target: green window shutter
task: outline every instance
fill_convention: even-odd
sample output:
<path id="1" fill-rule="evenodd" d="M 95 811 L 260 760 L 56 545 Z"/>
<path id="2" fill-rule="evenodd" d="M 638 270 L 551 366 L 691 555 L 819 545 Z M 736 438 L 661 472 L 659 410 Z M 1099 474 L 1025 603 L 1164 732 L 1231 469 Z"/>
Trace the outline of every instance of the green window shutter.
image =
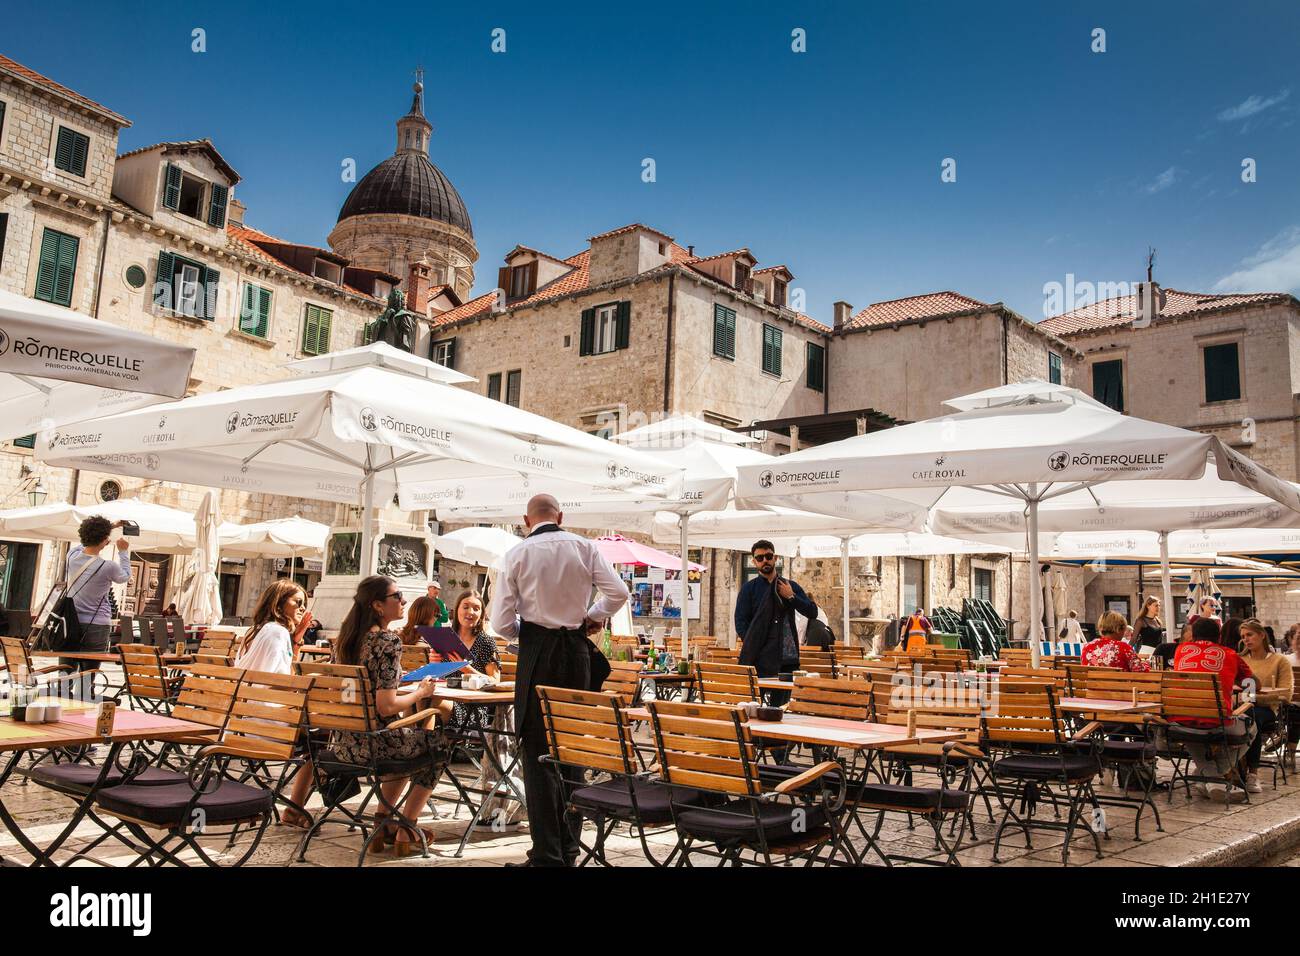
<path id="1" fill-rule="evenodd" d="M 763 344 L 762 365 L 763 371 L 779 376 L 781 372 L 782 358 L 782 334 L 779 329 L 765 324 L 763 328 Z"/>
<path id="2" fill-rule="evenodd" d="M 159 254 L 154 293 L 155 307 L 172 310 L 175 306 L 174 284 L 175 280 L 175 257 L 173 253 L 163 250 Z"/>
<path id="3" fill-rule="evenodd" d="M 226 215 L 228 196 L 228 188 L 222 184 L 212 183 L 211 187 L 210 202 L 208 214 L 208 224 L 215 227 L 224 228 L 226 223 Z"/>
<path id="4" fill-rule="evenodd" d="M 4 263 L 3 262 L 7 231 L 8 217 L 8 213 L 0 213 L 0 264 Z M 0 120 L 2 120 L 2 110 L 0 110 Z M 0 103 L 0 108 L 4 105 Z"/>
<path id="5" fill-rule="evenodd" d="M 820 392 L 824 390 L 825 376 L 825 350 L 822 346 L 809 341 L 806 345 L 806 387 Z"/>
<path id="6" fill-rule="evenodd" d="M 65 127 L 60 126 L 57 131 L 55 150 L 55 168 L 80 176 L 84 176 L 88 142 L 85 137 L 78 133 Z"/>
<path id="7" fill-rule="evenodd" d="M 330 347 L 330 335 L 332 320 L 332 311 L 310 304 L 306 306 L 302 350 L 307 355 L 320 355 L 328 352 Z"/>
<path id="8" fill-rule="evenodd" d="M 16 438 L 11 442 L 14 447 L 34 449 L 35 445 L 36 435 L 32 434 Z"/>
<path id="9" fill-rule="evenodd" d="M 200 271 L 200 281 L 204 291 L 204 300 L 201 304 L 202 317 L 208 320 L 215 320 L 219 296 L 220 272 L 204 265 Z"/>
<path id="10" fill-rule="evenodd" d="M 1093 397 L 1097 400 L 1117 411 L 1124 412 L 1123 380 L 1123 360 L 1110 360 L 1095 363 L 1092 367 L 1093 385 Z"/>
<path id="11" fill-rule="evenodd" d="M 1241 394 L 1238 346 L 1235 342 L 1217 345 L 1206 346 L 1203 350 L 1205 389 L 1205 399 L 1207 403 L 1241 399 Z"/>
<path id="12" fill-rule="evenodd" d="M 79 239 L 47 228 L 43 231 L 34 296 L 38 299 L 70 307 L 79 243 Z"/>
<path id="13" fill-rule="evenodd" d="M 630 341 L 630 301 L 623 301 L 618 303 L 617 308 L 615 349 L 628 349 Z"/>
<path id="14" fill-rule="evenodd" d="M 583 309 L 581 315 L 580 342 L 580 356 L 585 356 L 593 354 L 595 334 L 595 308 Z"/>
<path id="15" fill-rule="evenodd" d="M 165 166 L 166 171 L 163 204 L 166 208 L 179 211 L 182 183 L 182 173 L 179 167 L 170 163 Z"/>
<path id="16" fill-rule="evenodd" d="M 6 108 L 6 104 L 4 102 L 0 102 L 0 133 L 3 133 Z"/>
<path id="17" fill-rule="evenodd" d="M 258 323 L 254 334 L 262 338 L 267 338 L 269 334 L 269 320 L 272 296 L 270 290 L 259 287 L 257 309 Z"/>
<path id="18" fill-rule="evenodd" d="M 734 360 L 735 356 L 735 311 L 715 303 L 714 316 L 713 353 L 718 356 Z"/>

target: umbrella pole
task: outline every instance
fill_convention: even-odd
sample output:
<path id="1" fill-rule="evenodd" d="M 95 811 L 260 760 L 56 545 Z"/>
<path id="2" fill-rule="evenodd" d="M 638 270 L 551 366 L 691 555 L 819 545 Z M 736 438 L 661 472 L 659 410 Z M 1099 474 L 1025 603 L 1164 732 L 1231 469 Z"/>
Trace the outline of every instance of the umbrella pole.
<path id="1" fill-rule="evenodd" d="M 851 644 L 850 635 L 849 558 L 849 539 L 845 536 L 841 541 L 841 572 L 842 600 L 842 643 Z"/>
<path id="2" fill-rule="evenodd" d="M 360 571 L 363 578 L 373 574 L 373 548 L 374 528 L 372 515 L 374 502 L 374 472 L 369 472 L 363 480 L 363 509 Z"/>
<path id="3" fill-rule="evenodd" d="M 689 604 L 687 596 L 689 567 L 688 552 L 688 533 L 689 515 L 680 515 L 679 519 L 681 566 L 681 637 L 680 660 L 686 660 L 688 656 L 689 644 L 688 634 Z"/>
<path id="4" fill-rule="evenodd" d="M 1172 625 L 1176 618 L 1173 604 L 1169 554 L 1168 533 L 1163 531 L 1158 534 L 1160 551 L 1163 610 L 1164 614 L 1168 615 L 1166 627 L 1166 641 L 1173 639 Z"/>
<path id="5" fill-rule="evenodd" d="M 1038 523 L 1038 487 L 1035 483 L 1030 485 L 1030 492 L 1028 517 L 1029 535 L 1029 556 L 1031 571 L 1031 586 L 1029 590 L 1029 621 L 1027 630 L 1031 654 L 1031 666 L 1038 668 L 1041 662 L 1040 643 L 1041 636 L 1042 596 L 1041 578 L 1039 570 Z"/>

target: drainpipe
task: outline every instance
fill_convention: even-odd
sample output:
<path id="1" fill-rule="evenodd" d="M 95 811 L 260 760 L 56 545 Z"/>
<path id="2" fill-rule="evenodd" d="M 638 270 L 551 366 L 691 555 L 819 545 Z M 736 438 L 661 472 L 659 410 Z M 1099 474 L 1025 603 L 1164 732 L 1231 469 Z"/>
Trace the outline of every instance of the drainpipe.
<path id="1" fill-rule="evenodd" d="M 1008 315 L 1004 309 L 1002 312 L 1002 384 L 1009 384 L 1009 356 L 1008 352 L 1009 344 Z"/>
<path id="2" fill-rule="evenodd" d="M 671 375 L 673 353 L 673 345 L 675 306 L 675 281 L 676 271 L 669 272 L 668 299 L 666 321 L 666 336 L 663 401 L 663 412 L 670 413 L 672 380 Z"/>

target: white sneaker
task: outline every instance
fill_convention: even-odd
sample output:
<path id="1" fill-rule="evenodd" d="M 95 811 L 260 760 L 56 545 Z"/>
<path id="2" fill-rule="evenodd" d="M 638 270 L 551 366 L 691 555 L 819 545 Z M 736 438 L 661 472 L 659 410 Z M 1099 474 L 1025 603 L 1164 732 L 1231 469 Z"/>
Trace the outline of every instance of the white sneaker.
<path id="1" fill-rule="evenodd" d="M 1215 784 L 1206 784 L 1205 788 L 1208 798 L 1217 803 L 1227 803 L 1226 785 L 1222 784 Z"/>
<path id="2" fill-rule="evenodd" d="M 1200 796 L 1207 799 L 1211 798 L 1209 789 L 1205 783 L 1195 783 L 1192 788 L 1195 793 Z"/>
<path id="3" fill-rule="evenodd" d="M 1259 782 L 1257 773 L 1247 773 L 1245 780 L 1245 789 L 1248 793 L 1255 794 L 1262 793 L 1262 788 Z"/>
<path id="4" fill-rule="evenodd" d="M 1226 792 L 1227 800 L 1228 803 L 1240 803 L 1247 801 L 1247 794 L 1241 787 L 1235 787 L 1230 791 Z"/>

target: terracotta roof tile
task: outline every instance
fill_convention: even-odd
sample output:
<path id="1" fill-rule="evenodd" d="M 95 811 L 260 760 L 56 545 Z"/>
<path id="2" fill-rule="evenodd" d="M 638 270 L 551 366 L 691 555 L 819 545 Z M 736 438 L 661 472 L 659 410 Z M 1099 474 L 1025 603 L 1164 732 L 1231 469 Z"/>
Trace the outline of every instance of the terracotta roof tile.
<path id="1" fill-rule="evenodd" d="M 788 274 L 792 275 L 791 271 L 783 264 L 776 265 L 754 270 L 752 275 L 758 275 L 780 271 L 784 271 Z"/>
<path id="2" fill-rule="evenodd" d="M 7 57 L 0 55 L 0 71 L 8 72 L 44 89 L 72 100 L 114 119 L 123 127 L 131 127 L 131 122 L 124 117 L 102 105 L 83 96 L 26 67 Z"/>
<path id="3" fill-rule="evenodd" d="M 951 291 L 942 291 L 874 303 L 861 310 L 846 323 L 845 330 L 888 326 L 896 323 L 925 318 L 934 317 L 986 307 L 988 304 Z"/>
<path id="4" fill-rule="evenodd" d="M 239 250 L 265 264 L 308 277 L 316 281 L 324 281 L 291 265 L 271 255 L 257 243 L 261 241 L 283 245 L 301 245 L 288 242 L 247 226 L 228 223 L 226 232 L 229 239 Z M 353 294 L 377 302 L 381 300 L 365 292 L 345 283 L 340 287 Z"/>
<path id="5" fill-rule="evenodd" d="M 706 262 L 722 258 L 731 257 L 737 257 L 743 254 L 753 259 L 755 259 L 748 248 L 740 248 L 740 249 L 724 252 L 705 257 L 696 257 L 693 261 L 697 263 Z"/>
<path id="6" fill-rule="evenodd" d="M 1065 336 L 1084 334 L 1130 324 L 1136 312 L 1136 295 L 1127 295 L 1107 299 L 1039 322 L 1037 328 L 1054 335 Z M 1189 292 L 1166 288 L 1166 302 L 1160 313 L 1160 318 L 1178 318 L 1221 309 L 1280 301 L 1291 298 L 1290 294 L 1281 292 L 1216 294 Z"/>

